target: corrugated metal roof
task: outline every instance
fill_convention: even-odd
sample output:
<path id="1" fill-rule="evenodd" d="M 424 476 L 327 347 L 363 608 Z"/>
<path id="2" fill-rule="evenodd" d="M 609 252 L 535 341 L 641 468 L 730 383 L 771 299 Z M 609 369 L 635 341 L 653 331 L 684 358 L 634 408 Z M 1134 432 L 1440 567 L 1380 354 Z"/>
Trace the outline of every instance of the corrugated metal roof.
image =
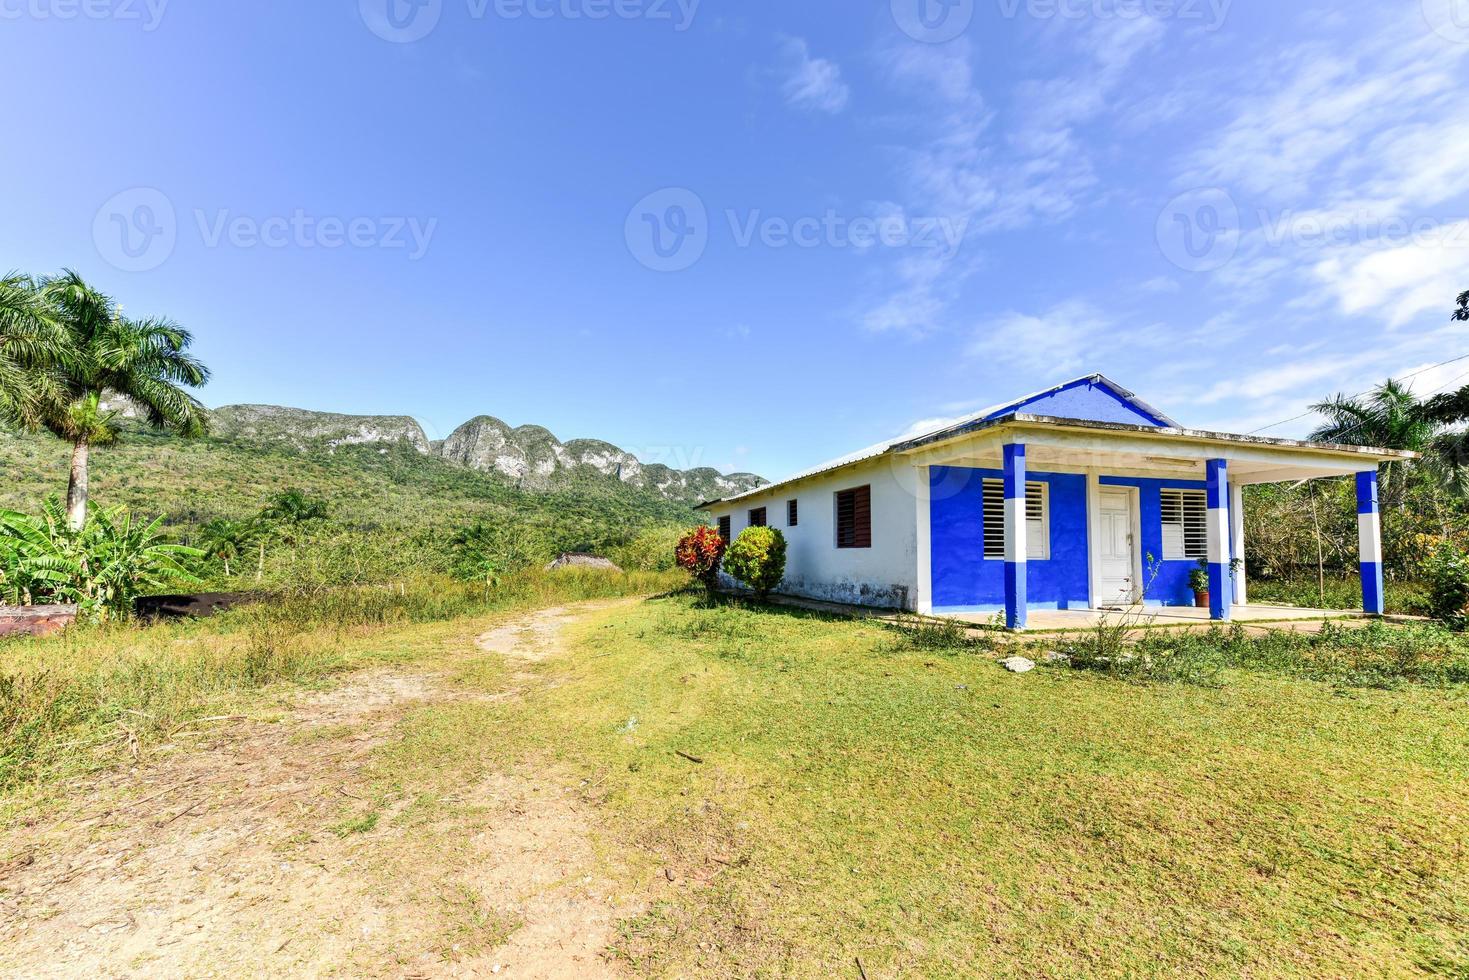
<path id="1" fill-rule="evenodd" d="M 1093 374 L 995 405 L 957 418 L 916 423 L 905 433 L 791 475 L 756 489 L 701 504 L 699 510 L 763 494 L 781 487 L 899 450 L 909 449 L 976 431 L 1001 421 L 1023 421 L 1044 424 L 1076 424 L 1119 431 L 1142 431 L 1193 439 L 1206 439 L 1247 444 L 1376 454 L 1388 458 L 1413 458 L 1416 454 L 1365 447 L 1330 445 L 1291 440 L 1229 434 L 1187 429 L 1140 400 L 1133 393 L 1100 374 Z M 1085 381 L 1101 384 L 1165 425 L 1155 428 L 1016 414 L 1016 408 Z"/>

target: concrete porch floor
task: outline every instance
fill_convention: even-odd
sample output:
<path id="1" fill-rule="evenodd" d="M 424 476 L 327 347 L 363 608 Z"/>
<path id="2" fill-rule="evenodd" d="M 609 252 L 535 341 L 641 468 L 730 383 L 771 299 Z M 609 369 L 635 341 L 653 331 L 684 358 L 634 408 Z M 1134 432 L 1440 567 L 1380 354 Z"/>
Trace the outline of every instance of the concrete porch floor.
<path id="1" fill-rule="evenodd" d="M 1208 630 L 1214 624 L 1207 609 L 1177 606 L 1173 607 L 1135 607 L 1125 610 L 1033 610 L 1029 613 L 1027 635 L 1031 635 L 1091 629 L 1105 621 L 1117 623 L 1124 617 L 1132 620 L 1136 629 Z M 1282 628 L 1297 631 L 1318 630 L 1324 621 L 1339 621 L 1345 624 L 1364 625 L 1374 619 L 1359 610 L 1328 610 L 1268 604 L 1252 604 L 1232 606 L 1232 621 L 1248 627 Z M 993 626 L 995 613 L 980 614 L 941 614 L 943 618 L 984 626 Z"/>

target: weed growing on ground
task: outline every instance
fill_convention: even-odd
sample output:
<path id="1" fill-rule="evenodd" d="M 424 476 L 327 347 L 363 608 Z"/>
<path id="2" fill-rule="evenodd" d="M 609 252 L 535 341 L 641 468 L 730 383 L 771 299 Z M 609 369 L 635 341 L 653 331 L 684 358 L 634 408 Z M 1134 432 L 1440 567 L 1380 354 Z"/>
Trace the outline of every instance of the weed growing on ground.
<path id="1" fill-rule="evenodd" d="M 897 634 L 896 647 L 902 650 L 956 653 L 981 651 L 993 649 L 993 641 L 975 636 L 971 630 L 962 623 L 951 619 L 942 619 L 902 616 L 893 624 Z"/>
<path id="2" fill-rule="evenodd" d="M 0 640 L 0 792 L 52 774 L 130 757 L 205 717 L 230 713 L 243 694 L 277 683 L 306 684 L 371 661 L 411 655 L 415 638 L 396 632 L 410 626 L 596 598 L 657 592 L 679 580 L 671 573 L 527 572 L 504 577 L 495 589 L 441 577 L 425 577 L 385 586 L 298 589 L 205 621 L 77 627 L 53 638 Z"/>
<path id="3" fill-rule="evenodd" d="M 1434 687 L 1469 682 L 1469 641 L 1436 624 L 1402 626 L 1376 622 L 1360 628 L 1327 622 L 1318 633 L 1271 630 L 1252 633 L 1239 624 L 1192 633 L 1156 632 L 1134 639 L 1112 635 L 1100 638 L 1096 630 L 1061 646 L 1073 667 L 1106 673 L 1127 680 L 1219 686 L 1226 669 L 1254 670 L 1331 683 L 1343 687 L 1391 689 L 1408 683 Z"/>

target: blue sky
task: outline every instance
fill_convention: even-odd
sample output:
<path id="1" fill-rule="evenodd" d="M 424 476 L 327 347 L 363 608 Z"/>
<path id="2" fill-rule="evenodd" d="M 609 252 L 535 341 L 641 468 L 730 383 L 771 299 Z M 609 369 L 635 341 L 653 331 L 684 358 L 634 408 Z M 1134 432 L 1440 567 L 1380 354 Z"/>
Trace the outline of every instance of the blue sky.
<path id="1" fill-rule="evenodd" d="M 199 0 L 0 0 L 0 79 L 24 104 L 25 133 L 0 155 L 0 267 L 42 272 L 73 265 L 139 314 L 168 314 L 192 329 L 214 374 L 206 403 L 263 402 L 342 412 L 414 414 L 436 438 L 477 413 L 619 443 L 653 461 L 751 470 L 773 477 L 909 428 L 1097 370 L 1188 424 L 1246 432 L 1299 414 L 1310 401 L 1469 353 L 1469 339 L 1447 319 L 1454 294 L 1469 287 L 1469 167 L 1464 166 L 1469 0 L 1280 3 L 1273 0 L 342 0 L 206 3 Z M 1469 381 L 1469 360 L 1417 374 L 1420 392 Z M 1267 431 L 1299 435 L 1308 419 Z"/>

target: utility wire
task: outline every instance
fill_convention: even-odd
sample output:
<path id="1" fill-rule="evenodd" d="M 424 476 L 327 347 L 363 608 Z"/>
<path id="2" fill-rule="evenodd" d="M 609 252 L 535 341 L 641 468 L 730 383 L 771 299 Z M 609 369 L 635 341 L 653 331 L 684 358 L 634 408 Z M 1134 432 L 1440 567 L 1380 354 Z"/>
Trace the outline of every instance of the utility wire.
<path id="1" fill-rule="evenodd" d="M 1401 382 L 1409 380 L 1420 375 L 1444 366 L 1469 359 L 1469 353 L 1424 368 L 1394 380 Z M 1316 414 L 1314 410 L 1310 410 L 1294 417 L 1253 430 L 1248 434 L 1255 435 L 1280 426 L 1304 419 Z M 1370 389 L 1352 396 L 1350 400 L 1354 400 L 1370 394 L 1374 389 Z M 1438 393 L 1450 385 L 1445 385 L 1428 394 L 1430 395 Z M 1460 378 L 1467 376 L 1461 375 Z"/>
<path id="2" fill-rule="evenodd" d="M 1469 378 L 1469 371 L 1457 376 L 1448 382 L 1425 394 L 1420 401 L 1425 402 L 1430 398 L 1453 387 L 1465 378 Z M 1341 440 L 1362 428 L 1369 421 L 1365 419 L 1342 430 L 1333 437 L 1333 441 L 1340 444 Z M 1434 368 L 1430 367 L 1406 376 L 1401 380 L 1406 380 Z M 1457 358 L 1453 360 L 1460 360 L 1464 358 Z M 1452 360 L 1444 364 L 1455 362 Z M 1354 397 L 1362 397 L 1362 394 Z M 1435 365 L 1435 367 L 1444 365 Z"/>

